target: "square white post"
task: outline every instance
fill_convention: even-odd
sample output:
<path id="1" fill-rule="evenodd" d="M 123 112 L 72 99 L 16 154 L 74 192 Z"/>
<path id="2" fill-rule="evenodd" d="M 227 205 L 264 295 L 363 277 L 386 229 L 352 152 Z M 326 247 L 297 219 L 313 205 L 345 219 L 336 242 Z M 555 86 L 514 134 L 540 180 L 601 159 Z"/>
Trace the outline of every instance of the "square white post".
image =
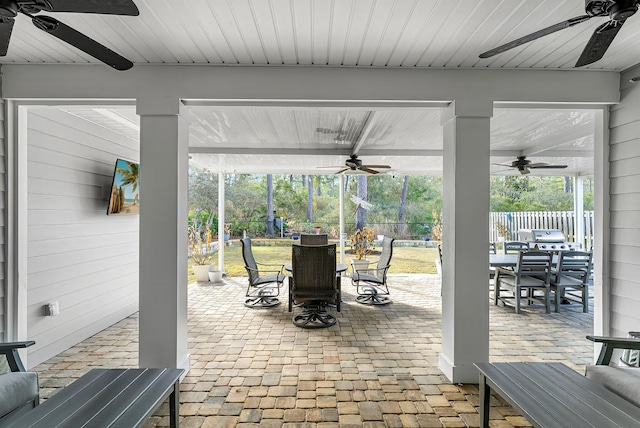
<path id="1" fill-rule="evenodd" d="M 492 103 L 488 101 L 479 103 L 455 101 L 443 115 L 442 121 L 444 137 L 443 194 L 443 221 L 442 328 L 442 349 L 438 366 L 452 383 L 478 383 L 478 374 L 473 362 L 489 362 L 489 256 L 488 248 L 489 232 L 490 164 L 490 119 L 493 109 Z"/>
<path id="2" fill-rule="evenodd" d="M 164 367 L 189 369 L 189 357 L 187 343 L 187 262 L 188 180 L 188 123 L 182 116 L 185 108 L 178 98 L 144 98 L 137 101 L 137 112 L 141 119 L 140 144 L 140 236 L 139 276 L 140 301 L 139 320 L 139 367 Z"/>

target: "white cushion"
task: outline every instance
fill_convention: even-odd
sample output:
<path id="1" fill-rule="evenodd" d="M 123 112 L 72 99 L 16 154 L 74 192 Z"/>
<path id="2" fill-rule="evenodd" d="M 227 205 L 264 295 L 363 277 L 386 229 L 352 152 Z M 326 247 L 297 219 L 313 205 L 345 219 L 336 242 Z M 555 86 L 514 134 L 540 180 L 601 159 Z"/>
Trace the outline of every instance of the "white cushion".
<path id="1" fill-rule="evenodd" d="M 586 377 L 600 383 L 611 391 L 634 404 L 640 407 L 640 368 L 615 367 L 603 365 L 588 365 L 586 368 Z"/>

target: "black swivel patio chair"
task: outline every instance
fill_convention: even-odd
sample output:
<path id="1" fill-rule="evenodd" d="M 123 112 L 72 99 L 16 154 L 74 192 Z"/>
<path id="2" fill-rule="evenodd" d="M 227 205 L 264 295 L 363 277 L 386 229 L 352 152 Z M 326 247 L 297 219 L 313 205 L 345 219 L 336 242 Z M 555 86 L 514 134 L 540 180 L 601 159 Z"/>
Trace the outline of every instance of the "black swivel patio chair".
<path id="1" fill-rule="evenodd" d="M 20 417 L 39 404 L 39 390 L 37 373 L 33 372 L 26 372 L 18 353 L 18 349 L 25 348 L 36 343 L 33 341 L 24 341 L 22 342 L 16 342 L 0 343 L 0 426 L 7 426 L 13 421 Z"/>
<path id="2" fill-rule="evenodd" d="M 339 313 L 341 296 L 340 279 L 336 271 L 336 244 L 321 245 L 308 246 L 296 245 L 292 246 L 292 275 L 289 279 L 289 304 L 288 309 L 291 313 L 294 306 L 303 306 L 303 312 L 292 317 L 293 325 L 304 328 L 320 328 L 329 327 L 336 324 L 338 318 L 326 311 L 329 306 L 335 306 Z"/>
<path id="3" fill-rule="evenodd" d="M 358 295 L 355 300 L 359 303 L 371 305 L 382 305 L 390 303 L 389 292 L 387 284 L 387 273 L 390 267 L 390 263 L 392 256 L 394 238 L 384 236 L 382 243 L 382 249 L 380 257 L 375 268 L 354 270 L 352 277 L 352 283 L 356 286 L 356 290 Z"/>
<path id="4" fill-rule="evenodd" d="M 242 247 L 242 253 L 245 265 L 249 278 L 249 282 L 246 294 L 245 306 L 255 308 L 266 308 L 275 306 L 280 303 L 278 296 L 285 277 L 283 273 L 284 265 L 268 264 L 257 263 L 253 255 L 250 237 L 241 239 Z"/>
<path id="5" fill-rule="evenodd" d="M 556 267 L 552 272 L 550 283 L 550 289 L 554 294 L 555 312 L 559 312 L 560 300 L 571 302 L 581 303 L 583 313 L 588 313 L 589 288 L 588 284 L 591 273 L 592 256 L 592 252 L 576 251 L 560 251 Z"/>

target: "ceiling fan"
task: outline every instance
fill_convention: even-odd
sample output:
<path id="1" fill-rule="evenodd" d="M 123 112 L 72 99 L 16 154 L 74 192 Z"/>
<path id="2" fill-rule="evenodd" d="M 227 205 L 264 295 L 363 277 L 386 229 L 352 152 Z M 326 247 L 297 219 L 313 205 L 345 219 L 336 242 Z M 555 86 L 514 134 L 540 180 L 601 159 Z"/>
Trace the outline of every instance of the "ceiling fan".
<path id="1" fill-rule="evenodd" d="M 361 171 L 367 173 L 372 174 L 376 174 L 381 173 L 375 169 L 388 169 L 392 168 L 388 165 L 363 165 L 361 160 L 358 158 L 357 154 L 352 154 L 349 159 L 346 160 L 344 166 L 337 166 L 317 167 L 320 168 L 343 168 L 335 174 L 341 174 L 348 171 L 356 173 Z"/>
<path id="2" fill-rule="evenodd" d="M 15 20 L 19 13 L 29 17 L 37 28 L 50 34 L 92 56 L 117 70 L 127 70 L 133 66 L 132 62 L 91 38 L 83 34 L 52 17 L 44 15 L 35 15 L 42 11 L 53 12 L 89 13 L 134 16 L 138 16 L 140 12 L 132 0 L 0 0 L 0 56 L 6 56 Z"/>
<path id="3" fill-rule="evenodd" d="M 529 174 L 531 169 L 562 169 L 567 168 L 567 165 L 552 165 L 545 163 L 533 163 L 524 156 L 518 156 L 516 160 L 509 165 L 501 164 L 493 164 L 495 165 L 507 167 L 511 168 L 515 168 L 523 175 Z"/>
<path id="4" fill-rule="evenodd" d="M 640 5 L 640 0 L 585 0 L 585 7 L 586 15 L 582 15 L 545 28 L 480 54 L 480 58 L 488 58 L 560 30 L 574 26 L 595 17 L 609 17 L 609 21 L 599 26 L 594 32 L 574 67 L 579 67 L 593 63 L 601 59 L 626 20 L 637 12 Z"/>

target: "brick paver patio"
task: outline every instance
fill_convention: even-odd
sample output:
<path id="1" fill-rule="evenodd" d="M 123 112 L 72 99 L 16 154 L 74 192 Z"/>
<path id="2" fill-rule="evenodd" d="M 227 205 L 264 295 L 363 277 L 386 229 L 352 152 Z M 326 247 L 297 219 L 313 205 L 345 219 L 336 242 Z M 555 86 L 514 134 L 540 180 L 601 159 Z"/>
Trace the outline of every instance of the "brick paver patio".
<path id="1" fill-rule="evenodd" d="M 190 284 L 189 289 L 189 341 L 192 367 L 181 386 L 181 427 L 227 427 L 476 427 L 479 423 L 477 385 L 450 384 L 438 369 L 438 356 L 441 345 L 441 309 L 439 276 L 430 275 L 392 275 L 389 281 L 393 304 L 381 307 L 362 306 L 354 301 L 355 294 L 348 277 L 343 280 L 343 304 L 337 325 L 328 329 L 306 330 L 293 326 L 286 304 L 286 285 L 281 296 L 282 304 L 272 309 L 251 309 L 243 306 L 246 278 L 228 278 L 219 284 Z M 545 314 L 542 308 L 524 310 L 523 315 L 516 315 L 512 309 L 490 304 L 491 361 L 560 361 L 581 372 L 593 356 L 592 345 L 583 337 L 592 332 L 592 314 L 582 314 L 577 304 L 568 306 L 559 314 Z M 39 372 L 42 398 L 46 398 L 94 367 L 137 367 L 137 315 L 133 315 L 33 369 Z M 512 409 L 496 398 L 492 398 L 491 427 L 531 426 Z M 168 407 L 165 403 L 145 427 L 168 426 Z"/>

